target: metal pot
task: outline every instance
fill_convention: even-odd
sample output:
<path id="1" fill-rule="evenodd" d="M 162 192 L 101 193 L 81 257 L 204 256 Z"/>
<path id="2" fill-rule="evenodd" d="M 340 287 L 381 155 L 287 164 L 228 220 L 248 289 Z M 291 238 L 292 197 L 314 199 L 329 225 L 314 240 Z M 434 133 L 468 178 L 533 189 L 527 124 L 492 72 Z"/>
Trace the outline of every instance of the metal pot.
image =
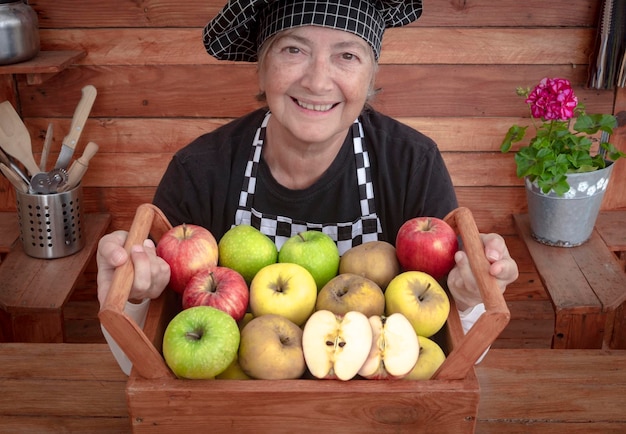
<path id="1" fill-rule="evenodd" d="M 12 64 L 28 60 L 36 56 L 40 50 L 40 43 L 37 14 L 31 7 L 20 0 L 0 0 L 0 65 Z"/>

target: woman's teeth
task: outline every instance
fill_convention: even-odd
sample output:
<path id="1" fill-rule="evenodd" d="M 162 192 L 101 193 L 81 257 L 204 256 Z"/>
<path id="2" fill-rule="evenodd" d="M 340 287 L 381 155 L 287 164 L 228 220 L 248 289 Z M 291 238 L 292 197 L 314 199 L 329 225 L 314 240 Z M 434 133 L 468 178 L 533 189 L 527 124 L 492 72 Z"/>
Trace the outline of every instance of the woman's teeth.
<path id="1" fill-rule="evenodd" d="M 299 101 L 297 101 L 297 102 L 299 106 L 308 110 L 319 111 L 321 112 L 330 110 L 333 106 L 333 104 L 326 104 L 320 105 L 310 104 Z"/>

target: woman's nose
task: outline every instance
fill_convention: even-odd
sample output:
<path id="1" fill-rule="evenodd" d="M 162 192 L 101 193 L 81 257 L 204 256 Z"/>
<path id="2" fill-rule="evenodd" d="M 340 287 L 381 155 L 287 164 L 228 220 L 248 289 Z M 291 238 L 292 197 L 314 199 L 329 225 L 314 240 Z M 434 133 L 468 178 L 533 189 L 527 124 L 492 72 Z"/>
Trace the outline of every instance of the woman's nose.
<path id="1" fill-rule="evenodd" d="M 318 94 L 326 92 L 332 88 L 332 74 L 330 62 L 326 59 L 317 57 L 319 58 L 313 58 L 304 74 L 302 81 L 303 86 Z"/>

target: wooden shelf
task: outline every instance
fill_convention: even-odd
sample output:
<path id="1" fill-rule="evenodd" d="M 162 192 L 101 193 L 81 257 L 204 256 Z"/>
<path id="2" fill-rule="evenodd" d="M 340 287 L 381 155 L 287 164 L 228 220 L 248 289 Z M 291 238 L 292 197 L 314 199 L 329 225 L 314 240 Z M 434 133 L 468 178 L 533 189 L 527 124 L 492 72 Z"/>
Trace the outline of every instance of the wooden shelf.
<path id="1" fill-rule="evenodd" d="M 34 85 L 43 83 L 46 79 L 62 71 L 80 59 L 86 56 L 86 51 L 41 51 L 36 57 L 30 60 L 14 64 L 0 66 L 0 75 L 5 74 L 26 74 L 28 85 Z"/>

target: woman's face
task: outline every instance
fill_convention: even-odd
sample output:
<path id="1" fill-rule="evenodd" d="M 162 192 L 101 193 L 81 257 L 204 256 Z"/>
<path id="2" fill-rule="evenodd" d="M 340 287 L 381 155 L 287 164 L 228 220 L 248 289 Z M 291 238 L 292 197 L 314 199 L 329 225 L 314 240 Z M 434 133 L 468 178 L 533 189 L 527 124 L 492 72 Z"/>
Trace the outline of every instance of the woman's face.
<path id="1" fill-rule="evenodd" d="M 273 128 L 279 128 L 293 139 L 308 143 L 343 142 L 348 129 L 363 109 L 374 79 L 376 65 L 371 47 L 362 38 L 344 31 L 315 26 L 305 26 L 284 31 L 276 36 L 259 63 L 259 83 L 261 91 L 265 93 L 267 103 L 272 113 Z"/>

